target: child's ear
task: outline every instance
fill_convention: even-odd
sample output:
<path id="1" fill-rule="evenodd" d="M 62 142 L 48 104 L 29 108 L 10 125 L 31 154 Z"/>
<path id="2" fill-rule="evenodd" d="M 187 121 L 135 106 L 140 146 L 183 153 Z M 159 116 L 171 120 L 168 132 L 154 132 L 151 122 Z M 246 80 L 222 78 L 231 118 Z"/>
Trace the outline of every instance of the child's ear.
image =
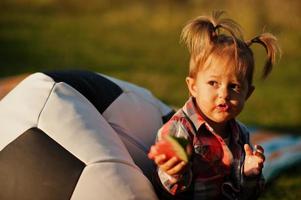
<path id="1" fill-rule="evenodd" d="M 197 92 L 196 81 L 194 78 L 190 77 L 186 77 L 186 81 L 187 85 L 190 95 L 193 95 L 191 96 L 195 97 Z"/>
<path id="2" fill-rule="evenodd" d="M 251 96 L 255 89 L 256 88 L 252 85 L 251 85 L 248 90 L 247 97 L 246 95 L 246 100 Z"/>

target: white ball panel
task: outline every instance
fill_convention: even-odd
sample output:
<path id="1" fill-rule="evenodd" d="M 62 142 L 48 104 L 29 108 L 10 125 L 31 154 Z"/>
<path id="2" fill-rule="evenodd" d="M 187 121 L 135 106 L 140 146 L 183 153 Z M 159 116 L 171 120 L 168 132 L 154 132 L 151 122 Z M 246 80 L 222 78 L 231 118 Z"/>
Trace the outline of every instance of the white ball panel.
<path id="1" fill-rule="evenodd" d="M 127 163 L 136 167 L 125 147 L 116 133 L 106 121 L 98 112 L 94 106 L 83 96 L 77 91 L 65 83 L 57 83 L 55 86 L 40 116 L 38 127 L 48 134 L 48 135 L 74 155 L 85 163 L 89 164 L 101 161 L 110 160 L 116 160 Z"/>
<path id="2" fill-rule="evenodd" d="M 100 163 L 87 166 L 84 170 L 80 178 L 72 196 L 71 200 L 100 200 L 98 199 L 105 200 L 156 200 L 157 198 L 149 181 L 145 178 L 141 172 L 131 166 L 116 162 L 106 162 L 104 163 Z"/>
<path id="3" fill-rule="evenodd" d="M 52 79 L 45 75 L 41 73 L 36 73 L 29 76 L 25 79 L 0 101 L 0 124 L 1 122 L 0 131 L 1 135 L 0 146 L 0 150 L 4 148 L 8 144 L 28 129 L 37 125 L 37 121 L 41 111 L 53 87 L 54 83 Z"/>
<path id="4" fill-rule="evenodd" d="M 156 133 L 158 129 L 162 126 L 162 116 L 159 110 L 154 105 L 143 99 L 134 92 L 127 92 L 120 95 L 106 110 L 103 114 L 104 117 L 117 133 L 121 133 L 126 134 L 140 144 L 143 145 L 146 150 L 155 142 Z"/>
<path id="5" fill-rule="evenodd" d="M 139 148 L 140 147 L 134 144 L 136 143 L 133 143 L 125 138 L 121 136 L 120 136 L 122 140 L 126 146 L 136 165 L 142 170 L 143 174 L 151 180 L 153 178 L 155 167 L 153 160 L 150 160 L 145 152 Z"/>

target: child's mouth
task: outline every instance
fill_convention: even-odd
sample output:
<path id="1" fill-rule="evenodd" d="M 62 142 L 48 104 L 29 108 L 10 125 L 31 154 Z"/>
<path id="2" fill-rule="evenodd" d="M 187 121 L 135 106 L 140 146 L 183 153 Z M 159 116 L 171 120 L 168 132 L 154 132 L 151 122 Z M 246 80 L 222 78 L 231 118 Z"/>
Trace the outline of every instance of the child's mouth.
<path id="1" fill-rule="evenodd" d="M 219 104 L 217 107 L 218 110 L 224 112 L 228 111 L 230 107 L 229 105 L 225 104 Z"/>

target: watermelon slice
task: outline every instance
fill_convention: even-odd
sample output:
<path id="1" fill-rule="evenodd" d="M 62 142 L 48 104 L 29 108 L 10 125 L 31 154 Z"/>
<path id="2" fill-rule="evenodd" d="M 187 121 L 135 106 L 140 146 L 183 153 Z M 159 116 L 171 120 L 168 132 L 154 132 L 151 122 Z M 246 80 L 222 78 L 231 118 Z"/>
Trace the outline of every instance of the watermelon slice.
<path id="1" fill-rule="evenodd" d="M 188 162 L 190 153 L 191 151 L 189 148 L 189 142 L 186 138 L 167 135 L 163 139 L 152 146 L 148 155 L 149 159 L 154 159 L 156 155 L 165 154 L 166 158 L 169 159 L 173 157 L 177 157 L 177 158 L 186 162 Z"/>

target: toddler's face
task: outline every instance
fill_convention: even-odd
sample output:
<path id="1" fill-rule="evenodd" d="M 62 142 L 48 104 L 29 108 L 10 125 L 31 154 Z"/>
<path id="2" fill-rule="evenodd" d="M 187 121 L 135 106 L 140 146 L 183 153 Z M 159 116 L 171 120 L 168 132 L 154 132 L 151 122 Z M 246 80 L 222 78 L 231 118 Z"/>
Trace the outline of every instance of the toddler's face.
<path id="1" fill-rule="evenodd" d="M 254 87 L 249 85 L 246 79 L 241 81 L 235 71 L 234 67 L 230 65 L 230 63 L 223 62 L 221 59 L 210 59 L 205 63 L 205 67 L 201 68 L 195 78 L 188 77 L 186 80 L 188 85 L 189 90 L 192 96 L 195 97 L 198 106 L 203 116 L 204 117 L 216 123 L 220 123 L 225 124 L 229 120 L 234 118 L 242 111 L 245 102 L 254 90 Z"/>

